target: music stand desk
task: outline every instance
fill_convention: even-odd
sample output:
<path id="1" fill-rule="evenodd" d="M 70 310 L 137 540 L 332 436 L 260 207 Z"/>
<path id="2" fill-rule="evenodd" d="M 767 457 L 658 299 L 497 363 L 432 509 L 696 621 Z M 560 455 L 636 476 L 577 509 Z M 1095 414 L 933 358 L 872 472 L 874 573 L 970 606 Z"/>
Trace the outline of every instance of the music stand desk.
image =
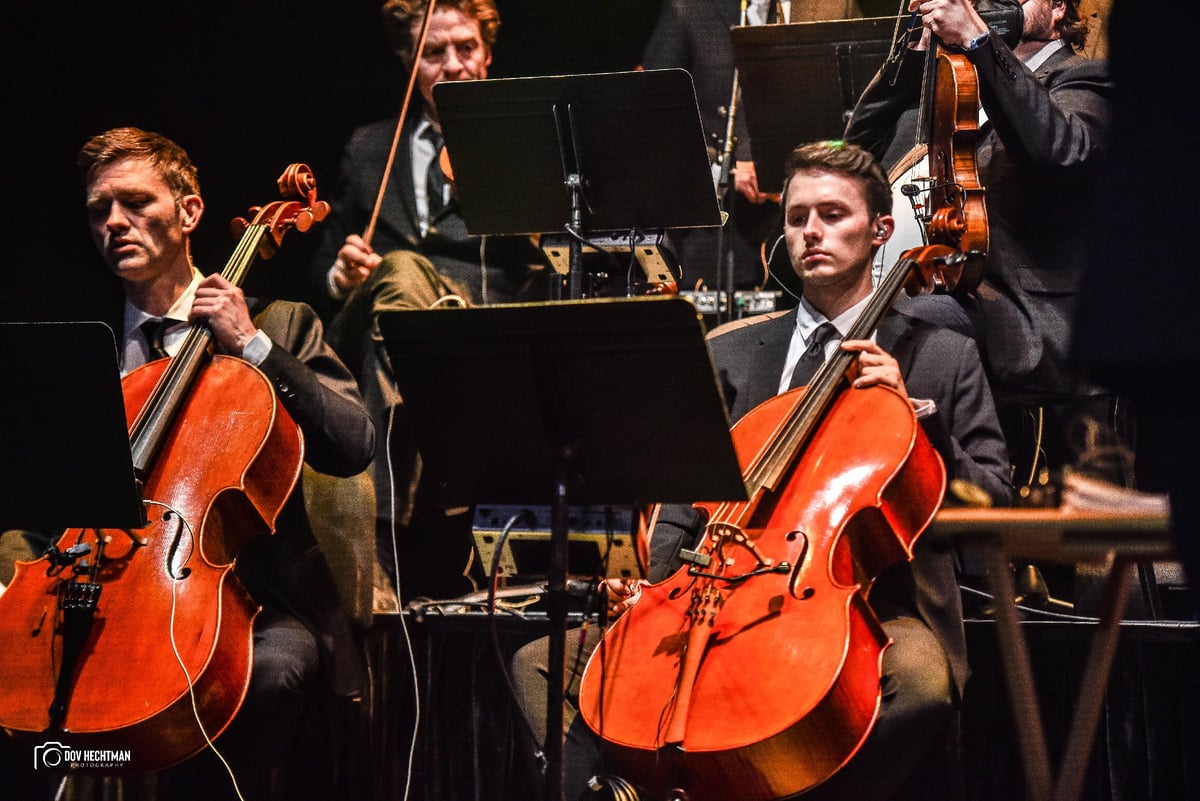
<path id="1" fill-rule="evenodd" d="M 697 309 L 685 299 L 644 297 L 390 312 L 379 315 L 379 325 L 423 464 L 439 503 L 448 507 L 486 503 L 553 505 L 547 603 L 550 625 L 549 676 L 562 676 L 565 668 L 568 506 L 748 499 Z M 548 681 L 546 743 L 548 799 L 561 801 L 562 779 L 562 681 Z"/>
<path id="2" fill-rule="evenodd" d="M 893 17 L 733 27 L 731 36 L 759 186 L 765 192 L 778 192 L 782 190 L 784 162 L 790 150 L 803 143 L 819 140 L 840 139 L 857 100 L 885 59 L 891 46 L 897 20 Z"/>
<path id="3" fill-rule="evenodd" d="M 931 525 L 929 535 L 958 539 L 961 543 L 981 546 L 987 558 L 988 578 L 995 600 L 994 607 L 1006 681 L 1016 724 L 1028 726 L 1029 735 L 1018 739 L 1030 801 L 1078 801 L 1092 748 L 1129 593 L 1132 571 L 1138 561 L 1175 559 L 1167 512 L 1091 512 L 1057 509 L 987 509 L 953 508 L 940 511 Z M 1065 563 L 1112 563 L 1105 584 L 1101 612 L 1090 650 L 1057 777 L 1052 770 L 1026 642 L 1015 604 L 1001 599 L 1017 599 L 1010 561 L 1011 557 Z"/>
<path id="4" fill-rule="evenodd" d="M 145 525 L 140 485 L 135 478 L 114 336 L 107 324 L 90 322 L 0 323 L 0 368 L 14 381 L 0 396 L 0 460 L 7 476 L 0 500 L 0 528 L 29 529 L 54 538 L 64 528 L 139 528 Z"/>
<path id="5" fill-rule="evenodd" d="M 721 222 L 691 75 L 681 69 L 441 82 L 433 90 L 467 230 L 474 235 L 561 233 L 572 218 L 573 209 L 566 182 L 571 175 L 579 177 L 586 210 L 583 227 L 589 232 L 716 226 Z"/>

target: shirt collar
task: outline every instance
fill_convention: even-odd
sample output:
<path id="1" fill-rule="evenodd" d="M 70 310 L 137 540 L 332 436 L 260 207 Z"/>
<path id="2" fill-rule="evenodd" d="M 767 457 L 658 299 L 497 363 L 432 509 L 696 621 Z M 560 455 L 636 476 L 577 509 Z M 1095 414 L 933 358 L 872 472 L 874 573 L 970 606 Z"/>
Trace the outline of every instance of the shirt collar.
<path id="1" fill-rule="evenodd" d="M 1024 63 L 1030 71 L 1035 71 L 1042 66 L 1049 57 L 1065 46 L 1065 42 L 1061 39 L 1056 39 L 1048 42 L 1038 51 L 1030 56 Z"/>
<path id="2" fill-rule="evenodd" d="M 849 331 L 872 296 L 868 296 L 832 320 L 830 320 L 818 311 L 802 296 L 797 307 L 797 316 L 796 327 L 805 342 L 809 342 L 817 327 L 827 321 L 832 322 L 838 333 L 838 338 L 844 338 L 845 331 Z"/>
<path id="3" fill-rule="evenodd" d="M 181 321 L 187 321 L 198 285 L 204 276 L 193 266 L 192 271 L 192 280 L 172 305 L 164 317 Z M 131 333 L 147 320 L 156 318 L 156 315 L 152 315 L 133 305 L 127 298 L 124 305 L 124 330 Z"/>
<path id="4" fill-rule="evenodd" d="M 414 140 L 421 140 L 426 136 L 426 132 L 434 127 L 431 119 L 423 113 L 416 126 L 413 136 Z"/>

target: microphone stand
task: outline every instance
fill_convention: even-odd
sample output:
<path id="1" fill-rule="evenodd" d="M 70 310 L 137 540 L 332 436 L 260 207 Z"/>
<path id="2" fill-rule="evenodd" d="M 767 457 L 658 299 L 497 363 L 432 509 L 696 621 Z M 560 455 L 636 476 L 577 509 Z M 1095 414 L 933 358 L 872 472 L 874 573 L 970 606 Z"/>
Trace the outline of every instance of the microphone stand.
<path id="1" fill-rule="evenodd" d="M 716 184 L 718 207 L 721 213 L 722 223 L 718 230 L 717 261 L 717 287 L 716 320 L 718 324 L 732 318 L 733 298 L 735 283 L 735 275 L 732 239 L 728 227 L 733 200 L 730 181 L 736 143 L 735 124 L 739 92 L 738 72 L 735 68 L 733 77 L 731 99 L 727 108 L 726 130 L 722 152 L 718 159 L 720 167 Z M 721 294 L 725 294 L 728 319 L 722 316 Z"/>
<path id="2" fill-rule="evenodd" d="M 717 265 L 717 291 L 716 318 L 718 324 L 725 321 L 722 317 L 720 297 L 723 292 L 726 296 L 726 310 L 732 320 L 735 285 L 735 274 L 732 239 L 727 230 L 729 215 L 733 202 L 730 190 L 730 181 L 737 139 L 735 127 L 740 95 L 739 72 L 735 65 L 733 75 L 730 100 L 726 110 L 726 127 L 722 151 L 718 161 L 720 166 L 716 184 L 717 199 L 722 218 L 722 224 L 718 230 Z M 739 25 L 747 26 L 748 0 L 742 0 Z"/>

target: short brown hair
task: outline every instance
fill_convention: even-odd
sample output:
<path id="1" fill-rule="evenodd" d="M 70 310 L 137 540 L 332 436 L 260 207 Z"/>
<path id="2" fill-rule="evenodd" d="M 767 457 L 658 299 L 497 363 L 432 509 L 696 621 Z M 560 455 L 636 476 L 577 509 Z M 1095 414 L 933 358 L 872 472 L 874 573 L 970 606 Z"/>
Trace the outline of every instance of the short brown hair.
<path id="1" fill-rule="evenodd" d="M 785 203 L 789 185 L 793 176 L 804 170 L 816 170 L 841 173 L 861 180 L 871 216 L 892 213 L 892 192 L 890 184 L 881 166 L 870 153 L 858 146 L 837 140 L 829 140 L 804 144 L 797 147 L 786 158 L 784 172 L 785 176 L 782 197 Z"/>
<path id="2" fill-rule="evenodd" d="M 97 170 L 115 162 L 127 159 L 140 159 L 151 162 L 161 175 L 177 201 L 188 195 L 200 195 L 200 190 L 196 167 L 185 150 L 175 142 L 160 134 L 133 127 L 117 127 L 92 137 L 82 146 L 77 158 L 77 166 L 86 187 L 91 183 Z"/>
<path id="3" fill-rule="evenodd" d="M 426 14 L 428 5 L 427 0 L 385 0 L 381 10 L 383 26 L 394 51 L 407 65 L 411 62 L 415 45 L 413 38 L 413 24 L 417 22 Z M 482 40 L 490 50 L 496 43 L 501 20 L 494 0 L 433 0 L 438 7 L 458 10 L 479 22 Z"/>

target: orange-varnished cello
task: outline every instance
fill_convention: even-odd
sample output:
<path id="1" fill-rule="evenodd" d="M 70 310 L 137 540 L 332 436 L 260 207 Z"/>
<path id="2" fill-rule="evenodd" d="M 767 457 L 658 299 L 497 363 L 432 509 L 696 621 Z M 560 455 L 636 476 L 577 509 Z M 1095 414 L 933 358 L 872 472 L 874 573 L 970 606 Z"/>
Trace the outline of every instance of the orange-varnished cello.
<path id="1" fill-rule="evenodd" d="M 298 481 L 304 450 L 301 432 L 275 397 L 273 387 L 260 371 L 239 358 L 210 354 L 211 333 L 203 323 L 195 323 L 176 356 L 144 364 L 122 380 L 135 474 L 142 483 L 147 525 L 136 530 L 68 529 L 43 559 L 18 563 L 14 579 L 0 601 L 0 726 L 30 740 L 65 740 L 72 748 L 127 752 L 117 769 L 157 771 L 198 753 L 229 724 L 241 704 L 250 681 L 253 621 L 259 611 L 232 571 L 239 551 L 250 537 L 272 533 L 279 512 Z M 292 164 L 278 181 L 284 199 L 260 208 L 251 222 L 237 219 L 242 236 L 222 275 L 238 286 L 257 255 L 271 256 L 289 228 L 305 230 L 328 213 L 328 204 L 317 200 L 313 175 L 305 165 Z"/>
<path id="2" fill-rule="evenodd" d="M 912 557 L 913 544 L 939 508 L 946 482 L 944 466 L 917 423 L 908 399 L 887 387 L 841 391 L 854 354 L 839 350 L 821 367 L 808 387 L 778 395 L 748 413 L 730 431 L 750 496 L 749 502 L 698 505 L 709 517 L 701 542 L 685 559 L 691 563 L 664 581 L 644 588 L 640 600 L 613 625 L 587 665 L 580 691 L 580 711 L 588 725 L 602 737 L 621 774 L 659 799 L 681 788 L 690 801 L 768 801 L 810 789 L 836 772 L 861 746 L 879 713 L 881 657 L 888 641 L 865 599 L 870 582 L 888 563 Z M 879 287 L 846 338 L 868 338 L 903 287 L 956 282 L 961 255 L 942 245 L 908 250 Z"/>
<path id="3" fill-rule="evenodd" d="M 750 501 L 696 504 L 708 520 L 697 546 L 680 554 L 686 566 L 664 581 L 643 588 L 640 599 L 609 630 L 587 666 L 580 689 L 580 714 L 602 740 L 619 777 L 644 789 L 646 799 L 686 798 L 690 801 L 772 801 L 812 789 L 839 771 L 863 745 L 879 716 L 883 654 L 890 643 L 867 600 L 871 583 L 889 564 L 912 559 L 914 545 L 941 505 L 946 483 L 945 466 L 919 426 L 908 399 L 883 385 L 846 392 L 844 377 L 855 356 L 839 349 L 825 363 L 807 387 L 778 395 L 750 411 L 731 430 Z M 967 164 L 958 104 L 976 101 L 947 93 L 935 102 L 935 133 L 946 139 L 929 143 L 940 170 L 932 200 L 943 241 L 907 250 L 881 281 L 846 339 L 868 339 L 901 292 L 950 291 L 975 281 L 987 238 L 985 215 L 968 211 L 965 190 L 975 188 L 973 139 Z M 944 66 L 970 69 L 954 86 L 975 92 L 972 65 L 938 54 Z"/>

